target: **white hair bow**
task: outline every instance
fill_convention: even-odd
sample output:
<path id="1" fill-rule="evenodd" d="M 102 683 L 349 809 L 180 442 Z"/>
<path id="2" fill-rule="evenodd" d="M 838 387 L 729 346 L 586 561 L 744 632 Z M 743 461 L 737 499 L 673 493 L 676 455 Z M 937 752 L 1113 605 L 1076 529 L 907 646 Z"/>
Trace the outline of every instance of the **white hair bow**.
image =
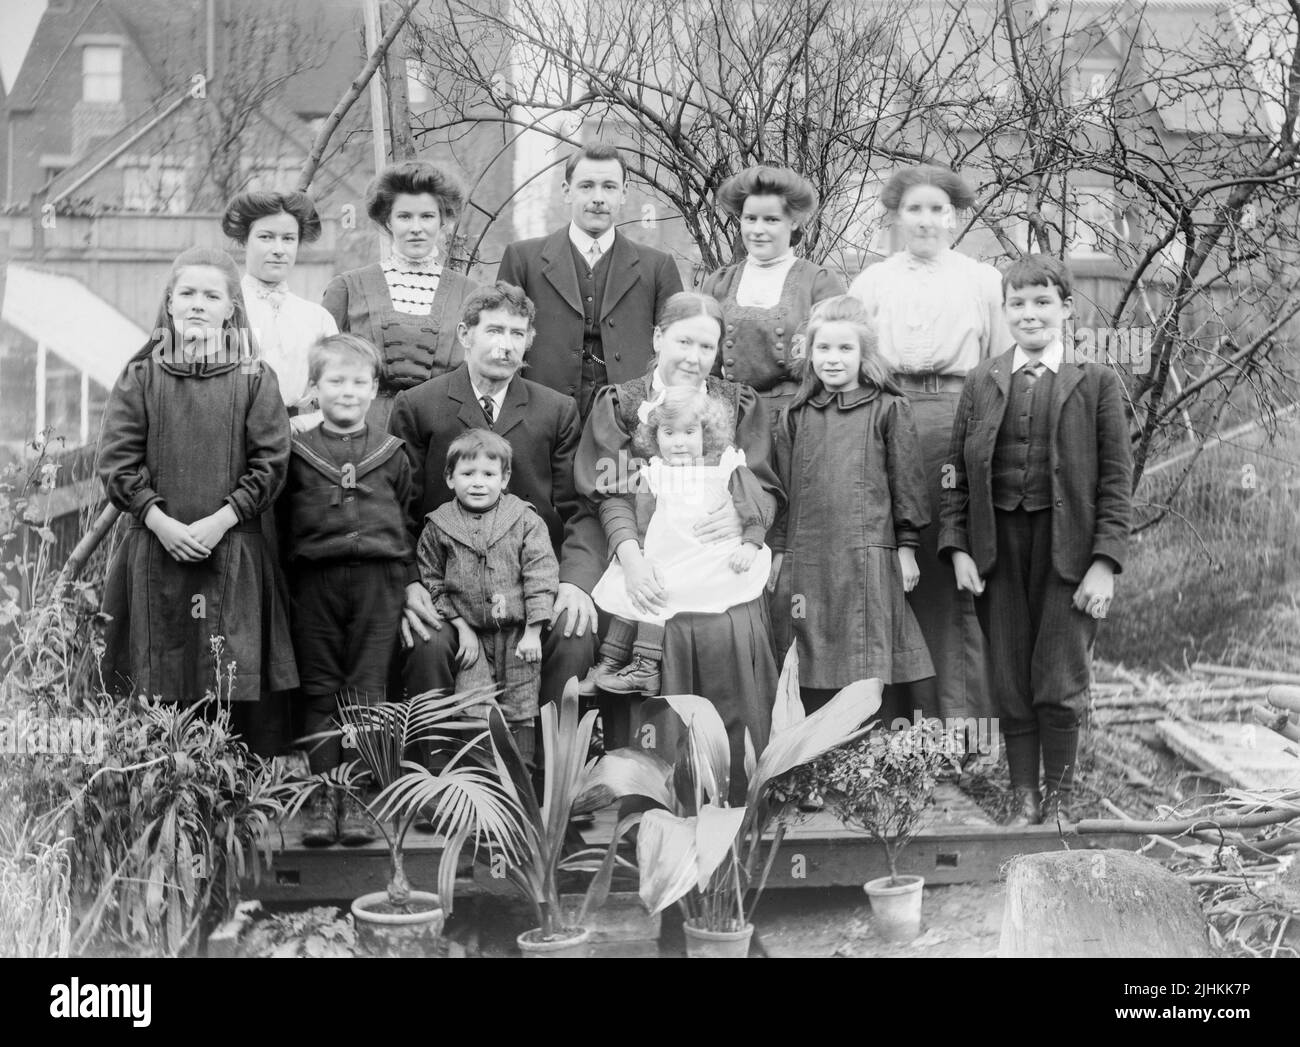
<path id="1" fill-rule="evenodd" d="M 637 410 L 637 416 L 642 425 L 648 425 L 651 412 L 656 408 L 664 403 L 666 389 L 660 389 L 653 397 L 642 402 Z"/>

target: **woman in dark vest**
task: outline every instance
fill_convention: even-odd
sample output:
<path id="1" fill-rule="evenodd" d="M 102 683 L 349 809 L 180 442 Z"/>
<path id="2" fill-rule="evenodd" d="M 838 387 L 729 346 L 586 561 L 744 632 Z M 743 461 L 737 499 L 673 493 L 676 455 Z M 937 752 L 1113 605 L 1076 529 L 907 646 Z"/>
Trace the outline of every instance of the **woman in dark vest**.
<path id="1" fill-rule="evenodd" d="M 794 255 L 794 251 L 818 205 L 818 195 L 812 184 L 793 170 L 755 165 L 730 178 L 719 190 L 718 202 L 726 212 L 738 218 L 747 258 L 710 274 L 700 290 L 719 301 L 726 321 L 715 374 L 752 387 L 764 400 L 768 415 L 774 426 L 782 408 L 792 400 L 799 387 L 799 362 L 803 356 L 802 335 L 813 303 L 845 292 L 841 278 L 826 268 Z"/>
<path id="2" fill-rule="evenodd" d="M 462 203 L 464 194 L 452 176 L 428 162 L 410 161 L 390 165 L 374 179 L 367 191 L 367 213 L 390 239 L 391 253 L 387 259 L 341 274 L 327 286 L 322 302 L 341 330 L 370 340 L 379 350 L 384 363 L 379 390 L 366 421 L 385 431 L 395 394 L 458 367 L 464 357 L 455 334 L 464 301 L 477 285 L 462 275 L 444 269 L 439 261 L 441 240 Z"/>

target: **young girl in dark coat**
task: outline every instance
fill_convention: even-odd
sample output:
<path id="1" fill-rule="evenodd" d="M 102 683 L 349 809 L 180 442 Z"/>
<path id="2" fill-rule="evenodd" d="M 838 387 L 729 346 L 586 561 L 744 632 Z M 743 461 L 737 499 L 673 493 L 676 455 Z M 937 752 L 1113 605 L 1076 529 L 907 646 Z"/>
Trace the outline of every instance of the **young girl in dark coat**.
<path id="1" fill-rule="evenodd" d="M 850 296 L 836 296 L 816 304 L 811 311 L 801 386 L 777 427 L 775 460 L 789 503 L 769 533 L 777 591 L 773 604 L 774 632 L 780 656 L 797 639 L 802 693 L 808 712 L 823 705 L 837 690 L 859 679 L 878 678 L 889 684 L 934 676 L 929 654 L 905 595 L 919 579 L 914 548 L 930 517 L 922 461 L 910 407 L 876 351 L 876 341 L 862 304 Z"/>
<path id="2" fill-rule="evenodd" d="M 220 674 L 222 696 L 231 699 L 234 726 L 256 753 L 273 756 L 284 742 L 285 726 L 270 695 L 299 685 L 288 627 L 286 591 L 263 518 L 285 481 L 290 451 L 290 424 L 274 372 L 258 360 L 248 332 L 238 273 L 227 253 L 194 247 L 176 258 L 151 340 L 125 368 L 108 400 L 97 466 L 109 499 L 130 521 L 108 569 L 103 609 L 110 615 L 104 663 L 104 682 L 116 691 L 189 703 L 214 690 Z M 217 665 L 214 638 L 223 640 Z"/>

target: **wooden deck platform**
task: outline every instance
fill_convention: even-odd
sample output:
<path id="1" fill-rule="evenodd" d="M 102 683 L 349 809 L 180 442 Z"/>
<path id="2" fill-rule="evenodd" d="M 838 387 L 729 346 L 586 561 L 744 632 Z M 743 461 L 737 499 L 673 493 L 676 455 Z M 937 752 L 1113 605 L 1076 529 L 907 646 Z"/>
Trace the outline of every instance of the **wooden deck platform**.
<path id="1" fill-rule="evenodd" d="M 1063 837 L 1055 825 L 1010 829 L 993 824 L 971 799 L 951 784 L 942 784 L 937 791 L 934 816 L 903 853 L 899 872 L 922 874 L 928 884 L 984 883 L 999 880 L 1004 864 L 1016 855 L 1063 849 L 1137 848 L 1142 838 L 1124 834 Z M 381 843 L 357 847 L 305 848 L 292 824 L 285 833 L 285 846 L 276 853 L 272 870 L 258 884 L 248 883 L 245 896 L 273 904 L 341 903 L 367 892 L 382 889 L 387 881 L 387 850 Z M 888 872 L 884 849 L 862 833 L 847 828 L 831 815 L 821 812 L 791 827 L 772 871 L 769 887 L 856 887 Z M 412 884 L 432 890 L 442 849 L 439 838 L 413 830 L 408 836 L 405 869 Z M 457 884 L 457 895 L 510 893 L 503 880 L 494 880 L 481 866 Z M 598 845 L 609 841 L 616 821 L 613 808 L 598 813 L 594 826 L 582 833 L 589 844 Z"/>

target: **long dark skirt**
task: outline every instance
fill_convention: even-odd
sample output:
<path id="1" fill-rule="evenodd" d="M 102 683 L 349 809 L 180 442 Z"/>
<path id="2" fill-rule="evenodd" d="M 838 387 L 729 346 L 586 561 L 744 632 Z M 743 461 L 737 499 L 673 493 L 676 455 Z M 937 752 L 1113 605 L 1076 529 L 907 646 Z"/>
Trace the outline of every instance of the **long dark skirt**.
<path id="1" fill-rule="evenodd" d="M 760 754 L 768 741 L 778 673 L 772 652 L 766 600 L 761 598 L 719 614 L 680 614 L 666 622 L 661 680 L 661 695 L 697 694 L 713 702 L 727 728 L 731 752 L 730 802 L 735 806 L 743 802 L 747 783 L 744 771 L 744 735 L 747 728 L 756 754 Z M 670 764 L 675 760 L 678 746 L 685 733 L 680 719 L 662 699 L 650 699 L 634 712 L 632 744 L 655 751 Z"/>
<path id="2" fill-rule="evenodd" d="M 907 392 L 919 435 L 931 508 L 932 523 L 922 531 L 916 556 L 921 578 L 908 598 L 935 666 L 938 708 L 923 708 L 923 715 L 947 717 L 988 717 L 993 715 L 987 678 L 986 646 L 970 594 L 957 591 L 952 565 L 938 558 L 939 515 L 943 497 L 943 467 L 949 460 L 951 433 L 960 392 L 923 393 Z"/>

